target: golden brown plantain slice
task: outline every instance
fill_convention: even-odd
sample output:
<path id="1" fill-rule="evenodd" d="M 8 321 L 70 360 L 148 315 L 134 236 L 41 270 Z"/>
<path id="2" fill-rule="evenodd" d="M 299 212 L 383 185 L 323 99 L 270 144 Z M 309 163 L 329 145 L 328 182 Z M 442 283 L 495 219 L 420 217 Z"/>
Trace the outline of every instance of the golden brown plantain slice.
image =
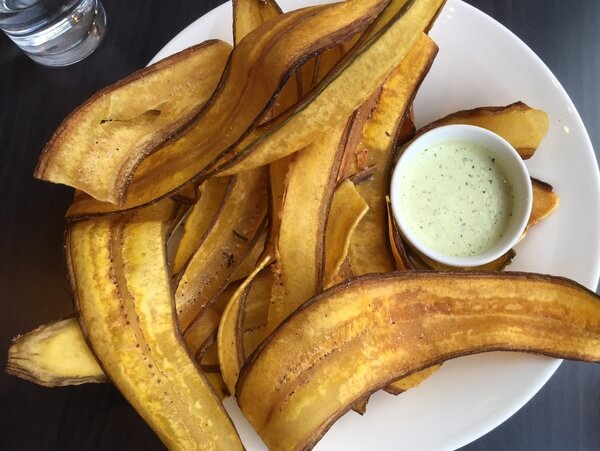
<path id="1" fill-rule="evenodd" d="M 200 366 L 203 371 L 209 373 L 220 373 L 220 370 L 218 354 L 218 344 L 215 338 L 207 347 L 202 356 L 200 360 Z"/>
<path id="2" fill-rule="evenodd" d="M 365 124 L 360 138 L 354 150 L 355 158 L 364 160 L 358 167 L 374 167 L 374 173 L 362 183 L 357 184 L 356 189 L 368 204 L 369 210 L 358 226 L 350 241 L 349 260 L 353 274 L 358 275 L 374 272 L 388 272 L 395 269 L 393 257 L 390 252 L 387 235 L 387 225 L 385 197 L 389 190 L 389 183 L 396 138 L 404 117 L 421 83 L 428 72 L 437 53 L 437 46 L 427 35 L 423 34 L 401 63 L 390 75 L 382 86 L 381 91 Z"/>
<path id="3" fill-rule="evenodd" d="M 267 339 L 243 367 L 236 388 L 236 396 L 243 413 L 271 450 L 310 449 L 337 419 L 363 397 L 397 379 L 446 360 L 464 355 L 498 350 L 531 352 L 567 359 L 600 362 L 600 298 L 594 293 L 567 279 L 526 273 L 407 272 L 363 276 L 328 290 L 303 305 Z"/>
<path id="4" fill-rule="evenodd" d="M 110 218 L 76 223 L 69 228 L 66 237 L 66 250 L 70 279 L 83 332 L 107 374 L 127 399 L 154 430 L 166 446 L 172 449 L 244 449 L 233 425 L 218 398 L 185 349 L 178 330 L 166 254 L 166 235 L 171 217 L 176 211 L 174 204 L 167 200 L 132 214 Z"/>
<path id="5" fill-rule="evenodd" d="M 282 14 L 280 6 L 273 0 L 233 0 L 233 33 L 235 45 L 238 45 L 245 36 L 257 28 L 265 22 Z"/>
<path id="6" fill-rule="evenodd" d="M 279 236 L 279 232 L 281 224 L 281 212 L 287 184 L 287 176 L 290 164 L 293 160 L 293 155 L 273 162 L 269 164 L 269 216 L 268 235 L 265 248 L 265 255 L 271 255 L 275 260 L 279 258 L 277 254 L 277 243 Z"/>
<path id="7" fill-rule="evenodd" d="M 531 214 L 526 228 L 525 233 L 533 226 L 550 215 L 552 213 L 558 208 L 560 201 L 559 196 L 553 191 L 553 187 L 547 183 L 532 177 L 532 189 L 533 197 Z"/>
<path id="8" fill-rule="evenodd" d="M 443 125 L 460 124 L 475 125 L 492 131 L 506 139 L 517 151 L 523 159 L 531 158 L 547 133 L 549 126 L 548 115 L 542 110 L 533 109 L 521 101 L 505 106 L 483 107 L 455 112 L 424 127 L 417 132 L 417 136 L 429 130 Z"/>
<path id="9" fill-rule="evenodd" d="M 75 385 L 91 382 L 106 382 L 106 377 L 96 358 L 91 351 L 83 336 L 80 326 L 76 318 L 69 318 L 43 325 L 27 333 L 14 338 L 9 349 L 6 371 L 11 374 L 38 384 L 50 387 L 56 386 Z"/>
<path id="10" fill-rule="evenodd" d="M 339 275 L 340 268 L 347 256 L 350 244 L 350 240 L 358 225 L 367 212 L 369 207 L 365 201 L 358 192 L 355 186 L 350 180 L 346 179 L 339 184 L 334 191 L 328 216 L 327 221 L 325 240 L 325 257 L 324 280 L 324 289 L 342 281 Z"/>
<path id="11" fill-rule="evenodd" d="M 266 334 L 267 317 L 274 277 L 272 272 L 269 268 L 260 272 L 253 281 L 250 289 L 245 299 L 242 326 L 244 335 L 243 342 L 244 360 L 249 356 L 260 343 Z"/>
<path id="12" fill-rule="evenodd" d="M 209 102 L 186 126 L 182 131 L 158 148 L 138 166 L 120 174 L 121 182 L 112 189 L 121 195 L 113 202 L 123 209 L 142 205 L 177 191 L 185 184 L 201 177 L 204 170 L 226 150 L 256 126 L 270 107 L 276 95 L 298 65 L 315 52 L 328 47 L 367 27 L 390 0 L 351 0 L 346 2 L 323 6 L 311 7 L 281 15 L 251 32 L 234 48 L 220 82 Z M 103 168 L 99 168 L 88 175 L 93 185 L 93 179 L 103 178 Z M 101 200 L 107 200 L 97 196 L 92 187 L 87 192 Z M 76 209 L 81 216 L 83 211 Z"/>
<path id="13" fill-rule="evenodd" d="M 222 208 L 224 208 L 224 201 L 227 197 L 227 192 L 234 183 L 234 178 L 211 178 L 203 183 L 199 188 L 200 196 L 184 219 L 182 225 L 183 229 L 181 237 L 176 250 L 172 270 L 173 274 L 177 274 L 183 269 L 202 241 L 204 236 L 217 218 Z"/>
<path id="14" fill-rule="evenodd" d="M 385 197 L 389 190 L 389 182 L 397 138 L 418 89 L 429 70 L 438 51 L 437 45 L 426 35 L 422 33 L 421 37 L 399 65 L 387 78 L 370 106 L 370 110 L 360 132 L 360 136 L 353 141 L 353 146 L 347 154 L 351 154 L 351 166 L 361 170 L 372 168 L 368 176 L 355 187 L 370 209 L 358 224 L 355 232 L 350 236 L 348 259 L 350 269 L 355 276 L 375 272 L 386 272 L 402 268 L 395 265 L 388 239 L 388 227 Z M 363 400 L 365 409 L 368 397 Z"/>
<path id="15" fill-rule="evenodd" d="M 120 197 L 119 186 L 127 182 L 122 178 L 158 145 L 178 130 L 194 116 L 211 96 L 216 87 L 232 47 L 223 41 L 211 40 L 185 50 L 137 72 L 100 91 L 69 115 L 58 128 L 42 153 L 34 175 L 38 178 L 69 185 L 91 194 L 98 199 L 116 203 Z"/>
<path id="16" fill-rule="evenodd" d="M 219 363 L 221 373 L 224 381 L 230 393 L 235 393 L 235 386 L 239 373 L 241 367 L 245 361 L 243 344 L 243 327 L 245 303 L 252 285 L 256 277 L 265 267 L 271 263 L 271 257 L 267 256 L 259 263 L 255 269 L 239 286 L 230 298 L 221 318 L 218 329 L 217 344 Z"/>
<path id="17" fill-rule="evenodd" d="M 244 279 L 252 272 L 259 262 L 264 253 L 267 235 L 268 232 L 266 226 L 250 250 L 243 259 L 232 274 L 231 280 L 235 281 L 239 281 Z"/>
<path id="18" fill-rule="evenodd" d="M 223 201 L 223 208 L 213 222 L 196 251 L 185 266 L 178 281 L 175 296 L 180 328 L 185 333 L 195 317 L 226 287 L 234 270 L 252 248 L 255 240 L 259 237 L 264 224 L 267 206 L 267 176 L 265 168 L 259 168 L 236 176 Z"/>
<path id="19" fill-rule="evenodd" d="M 233 0 L 233 27 L 234 41 L 236 45 L 248 34 L 253 31 L 265 22 L 280 16 L 283 12 L 277 3 L 273 0 Z M 271 120 L 286 110 L 299 100 L 301 93 L 301 74 L 307 70 L 303 67 L 294 77 L 290 76 L 279 92 L 272 101 L 272 104 L 269 110 L 259 122 L 262 124 Z"/>
<path id="20" fill-rule="evenodd" d="M 206 378 L 211 385 L 216 394 L 221 401 L 226 398 L 229 394 L 226 386 L 224 382 L 221 374 L 217 372 L 213 372 L 209 373 L 204 373 Z"/>
<path id="21" fill-rule="evenodd" d="M 196 203 L 199 198 L 198 187 L 194 185 L 187 185 L 186 187 L 179 191 L 171 197 L 176 202 L 187 205 L 192 205 Z"/>
<path id="22" fill-rule="evenodd" d="M 278 259 L 273 265 L 275 277 L 271 302 L 268 314 L 268 324 L 271 331 L 301 304 L 321 290 L 323 285 L 323 275 L 325 261 L 324 246 L 327 218 L 347 134 L 347 124 L 343 123 L 323 136 L 317 141 L 298 153 L 289 168 L 286 191 L 281 210 L 280 226 L 276 252 Z"/>
<path id="23" fill-rule="evenodd" d="M 382 22 L 382 27 L 368 39 L 347 55 L 313 91 L 310 96 L 300 103 L 290 117 L 260 135 L 252 142 L 234 149 L 229 160 L 219 165 L 218 170 L 225 175 L 236 173 L 254 167 L 261 166 L 299 150 L 314 141 L 323 129 L 331 128 L 349 115 L 371 95 L 384 81 L 389 74 L 402 60 L 421 36 L 421 32 L 426 29 L 444 4 L 444 0 L 415 0 L 407 3 L 406 8 L 401 8 L 408 2 L 400 0 L 391 2 L 382 14 L 387 20 Z M 386 11 L 395 11 L 388 18 Z"/>
<path id="24" fill-rule="evenodd" d="M 236 281 L 229 284 L 217 297 L 214 301 L 201 310 L 189 327 L 184 336 L 184 341 L 188 350 L 197 362 L 201 362 L 203 355 L 214 342 L 216 338 L 220 320 L 223 313 L 231 297 L 239 287 L 240 283 Z"/>

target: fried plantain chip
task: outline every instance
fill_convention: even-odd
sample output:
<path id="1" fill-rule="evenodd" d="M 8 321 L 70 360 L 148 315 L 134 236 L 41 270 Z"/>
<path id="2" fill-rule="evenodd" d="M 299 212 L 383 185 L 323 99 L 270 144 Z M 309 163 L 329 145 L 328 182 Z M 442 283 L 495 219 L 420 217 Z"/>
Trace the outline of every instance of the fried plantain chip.
<path id="1" fill-rule="evenodd" d="M 40 326 L 27 333 L 14 338 L 9 349 L 6 372 L 40 385 L 51 387 L 55 386 L 76 385 L 92 382 L 106 382 L 106 377 L 96 358 L 85 341 L 79 324 L 76 318 L 69 318 Z"/>
<path id="2" fill-rule="evenodd" d="M 256 276 L 271 262 L 271 257 L 266 256 L 258 265 L 255 269 L 234 292 L 229 301 L 224 311 L 219 324 L 217 340 L 217 346 L 220 370 L 224 381 L 230 393 L 235 393 L 235 387 L 240 369 L 245 360 L 243 345 L 243 327 L 245 304 L 246 299 Z"/>
<path id="3" fill-rule="evenodd" d="M 421 36 L 420 32 L 427 28 L 444 4 L 444 0 L 415 0 L 410 2 L 393 0 L 381 16 L 387 19 L 381 23 L 381 28 L 372 34 L 367 33 L 363 43 L 359 42 L 355 47 L 313 91 L 307 98 L 296 107 L 293 115 L 265 132 L 251 142 L 233 150 L 232 155 L 216 169 L 225 176 L 268 163 L 297 151 L 314 141 L 322 131 L 334 126 L 350 114 L 370 96 L 407 54 Z"/>
<path id="4" fill-rule="evenodd" d="M 394 270 L 394 261 L 388 244 L 385 196 L 388 192 L 396 138 L 404 117 L 419 87 L 429 70 L 438 50 L 436 45 L 427 35 L 423 34 L 401 63 L 384 82 L 353 153 L 356 159 L 363 159 L 362 164 L 357 164 L 357 168 L 374 167 L 374 173 L 362 183 L 357 184 L 356 189 L 368 204 L 369 210 L 358 226 L 350 241 L 349 260 L 353 274 L 358 275 L 374 272 L 386 272 Z"/>
<path id="5" fill-rule="evenodd" d="M 126 174 L 138 165 L 140 161 L 158 145 L 182 127 L 197 113 L 212 94 L 216 87 L 232 47 L 223 41 L 211 40 L 185 50 L 137 72 L 98 92 L 66 118 L 58 128 L 42 153 L 35 174 L 36 178 L 69 185 L 86 192 L 101 200 L 116 203 L 120 197 L 119 186 L 125 183 Z"/>
<path id="6" fill-rule="evenodd" d="M 257 28 L 265 22 L 282 14 L 280 6 L 273 0 L 233 0 L 232 4 L 233 8 L 233 33 L 235 45 L 238 45 L 245 36 Z"/>
<path id="7" fill-rule="evenodd" d="M 469 354 L 500 350 L 530 352 L 568 359 L 600 362 L 600 298 L 594 293 L 568 279 L 527 273 L 449 272 L 407 272 L 363 276 L 330 289 L 306 303 L 264 341 L 242 369 L 236 388 L 236 396 L 243 413 L 271 450 L 310 449 L 336 420 L 360 399 L 397 379 L 449 359 Z"/>
<path id="8" fill-rule="evenodd" d="M 234 183 L 233 178 L 211 178 L 205 182 L 199 187 L 200 197 L 186 216 L 183 222 L 183 231 L 175 252 L 172 271 L 175 275 L 182 270 L 199 246 L 207 232 L 218 218 L 219 214 L 224 206 L 228 191 Z"/>
<path id="9" fill-rule="evenodd" d="M 509 142 L 524 159 L 531 158 L 547 133 L 549 126 L 549 120 L 547 114 L 542 110 L 533 109 L 521 101 L 506 106 L 492 107 L 483 107 L 455 112 L 444 117 L 424 127 L 417 132 L 417 136 L 432 129 L 443 125 L 460 124 L 475 125 L 489 130 L 501 136 Z"/>
<path id="10" fill-rule="evenodd" d="M 386 206 L 388 226 L 388 237 L 391 250 L 395 263 L 396 269 L 400 271 L 411 269 L 416 269 L 411 263 L 405 249 L 404 244 L 391 210 L 391 202 L 389 196 L 386 195 Z"/>
<path id="11" fill-rule="evenodd" d="M 244 37 L 233 50 L 220 82 L 209 102 L 180 132 L 158 148 L 138 166 L 120 174 L 118 184 L 111 190 L 120 193 L 115 202 L 122 209 L 132 208 L 171 194 L 182 188 L 184 184 L 194 181 L 202 176 L 203 171 L 226 150 L 256 126 L 270 107 L 280 89 L 296 68 L 315 52 L 327 48 L 359 31 L 364 30 L 390 0 L 351 0 L 346 2 L 323 6 L 310 7 L 284 14 L 262 25 Z M 91 183 L 86 192 L 103 201 L 93 188 L 94 179 L 103 177 L 103 167 L 87 175 Z"/>
<path id="12" fill-rule="evenodd" d="M 369 209 L 369 206 L 358 192 L 355 186 L 350 180 L 346 179 L 339 184 L 334 192 L 327 220 L 325 244 L 324 288 L 327 288 L 337 283 L 341 282 L 339 275 L 340 268 L 347 256 L 351 238 L 357 226 Z"/>
<path id="13" fill-rule="evenodd" d="M 67 230 L 66 249 L 69 274 L 83 332 L 107 374 L 123 394 L 169 448 L 194 449 L 201 445 L 205 449 L 244 449 L 233 425 L 216 395 L 187 352 L 178 331 L 165 248 L 169 221 L 177 209 L 169 199 L 129 215 L 76 223 Z"/>
<path id="14" fill-rule="evenodd" d="M 532 195 L 533 193 L 532 210 L 524 234 L 533 226 L 550 215 L 552 213 L 558 208 L 560 201 L 559 196 L 553 191 L 553 187 L 547 183 L 532 177 Z"/>
<path id="15" fill-rule="evenodd" d="M 216 299 L 200 311 L 188 328 L 184 336 L 184 341 L 188 350 L 197 362 L 201 362 L 204 354 L 215 341 L 221 317 L 231 297 L 239 287 L 240 283 L 236 281 L 231 283 L 218 295 Z"/>
<path id="16" fill-rule="evenodd" d="M 259 168 L 236 176 L 223 201 L 224 206 L 205 234 L 201 243 L 182 271 L 181 277 L 177 281 L 177 287 L 175 295 L 178 318 L 181 329 L 185 333 L 195 317 L 225 289 L 235 269 L 252 248 L 255 240 L 259 237 L 265 221 L 267 205 L 267 174 L 265 168 Z"/>
<path id="17" fill-rule="evenodd" d="M 325 259 L 324 246 L 327 217 L 347 134 L 347 126 L 345 122 L 297 154 L 290 166 L 287 178 L 287 187 L 281 210 L 281 219 L 276 251 L 278 259 L 274 264 L 275 281 L 268 316 L 268 324 L 271 331 L 276 326 L 301 304 L 322 289 Z M 297 245 L 302 241 L 302 246 Z"/>
<path id="18" fill-rule="evenodd" d="M 226 398 L 229 394 L 226 386 L 224 382 L 221 374 L 217 372 L 213 372 L 209 373 L 204 373 L 206 378 L 211 385 L 216 394 L 221 401 Z"/>
<path id="19" fill-rule="evenodd" d="M 266 336 L 268 311 L 274 278 L 273 273 L 269 268 L 259 273 L 253 281 L 248 294 L 245 299 L 242 325 L 243 335 L 243 347 L 244 361 L 256 348 L 264 338 Z"/>

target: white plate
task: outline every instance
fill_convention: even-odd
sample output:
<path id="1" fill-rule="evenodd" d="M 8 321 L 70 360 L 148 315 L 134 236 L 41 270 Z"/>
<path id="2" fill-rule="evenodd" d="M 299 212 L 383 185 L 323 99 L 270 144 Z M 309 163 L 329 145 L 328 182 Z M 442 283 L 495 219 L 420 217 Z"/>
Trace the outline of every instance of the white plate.
<path id="1" fill-rule="evenodd" d="M 532 175 L 552 184 L 561 197 L 560 209 L 534 229 L 517 248 L 517 257 L 509 269 L 541 272 L 569 277 L 595 290 L 600 273 L 600 179 L 594 152 L 583 124 L 571 100 L 549 69 L 528 47 L 508 30 L 488 16 L 459 0 L 449 0 L 431 33 L 440 48 L 440 52 L 415 101 L 417 125 L 422 125 L 453 111 L 485 105 L 501 105 L 520 100 L 548 112 L 551 124 L 549 133 L 538 152 L 527 164 Z M 338 421 L 317 445 L 317 449 L 343 450 L 390 449 L 423 450 L 454 449 L 480 437 L 510 417 L 538 391 L 559 366 L 560 360 L 513 353 L 492 353 L 462 358 L 449 362 L 437 373 L 417 388 L 397 397 L 377 392 L 372 398 L 364 418 L 350 412 Z M 157 54 L 152 62 L 206 39 L 217 38 L 231 41 L 231 4 L 227 3 L 213 10 L 182 31 Z M 265 448 L 241 415 L 234 402 L 230 399 L 225 402 L 249 450 Z M 286 10 L 324 1 L 281 0 L 280 5 Z"/>

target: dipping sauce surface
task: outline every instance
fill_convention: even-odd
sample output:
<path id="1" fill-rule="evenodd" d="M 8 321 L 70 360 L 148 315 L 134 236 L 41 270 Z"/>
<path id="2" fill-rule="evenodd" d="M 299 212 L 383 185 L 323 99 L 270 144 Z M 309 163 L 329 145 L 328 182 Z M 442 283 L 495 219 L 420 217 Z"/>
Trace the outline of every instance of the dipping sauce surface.
<path id="1" fill-rule="evenodd" d="M 444 254 L 456 256 L 470 256 L 479 254 L 489 249 L 501 238 L 512 216 L 513 200 L 513 189 L 504 170 L 488 150 L 476 143 L 449 141 L 433 145 L 415 155 L 408 163 L 401 177 L 399 187 L 400 211 L 406 223 L 412 231 L 425 245 Z"/>

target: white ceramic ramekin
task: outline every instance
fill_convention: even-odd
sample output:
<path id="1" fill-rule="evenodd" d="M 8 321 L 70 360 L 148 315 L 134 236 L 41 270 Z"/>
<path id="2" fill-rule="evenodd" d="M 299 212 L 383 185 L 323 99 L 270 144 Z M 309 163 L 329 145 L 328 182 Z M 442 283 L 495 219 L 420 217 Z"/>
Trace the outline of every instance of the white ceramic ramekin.
<path id="1" fill-rule="evenodd" d="M 529 173 L 522 159 L 517 152 L 505 139 L 490 131 L 479 127 L 467 125 L 449 125 L 433 129 L 418 137 L 405 148 L 393 171 L 390 190 L 392 210 L 395 219 L 404 238 L 408 240 L 416 249 L 432 259 L 444 264 L 457 267 L 475 267 L 491 262 L 510 250 L 519 240 L 524 231 L 530 216 L 532 205 L 532 188 Z M 432 146 L 444 142 L 469 142 L 480 146 L 488 150 L 490 154 L 503 169 L 513 189 L 513 204 L 512 215 L 501 238 L 491 247 L 479 254 L 467 256 L 455 256 L 442 253 L 426 245 L 411 229 L 402 214 L 401 204 L 402 200 L 399 192 L 401 179 L 411 160 L 419 153 Z"/>

